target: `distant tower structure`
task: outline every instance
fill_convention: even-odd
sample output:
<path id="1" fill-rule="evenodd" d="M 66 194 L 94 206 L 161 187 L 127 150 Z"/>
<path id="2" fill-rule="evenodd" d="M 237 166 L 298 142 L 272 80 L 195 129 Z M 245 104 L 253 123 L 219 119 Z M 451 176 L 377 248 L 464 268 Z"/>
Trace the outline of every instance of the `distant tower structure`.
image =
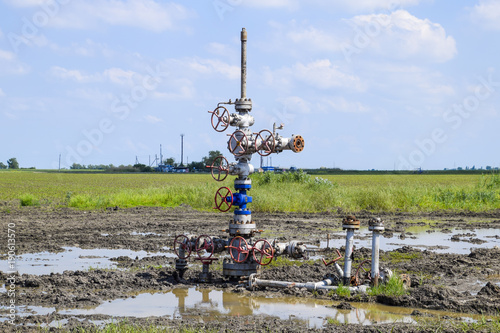
<path id="1" fill-rule="evenodd" d="M 184 134 L 179 135 L 181 136 L 181 161 L 180 166 L 183 166 L 183 142 Z"/>

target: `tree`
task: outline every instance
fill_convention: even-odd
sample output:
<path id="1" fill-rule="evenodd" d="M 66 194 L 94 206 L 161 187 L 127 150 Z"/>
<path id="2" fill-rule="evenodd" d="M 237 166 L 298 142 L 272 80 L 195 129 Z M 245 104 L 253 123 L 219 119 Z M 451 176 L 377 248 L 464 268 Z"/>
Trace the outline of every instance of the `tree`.
<path id="1" fill-rule="evenodd" d="M 7 169 L 7 165 L 6 165 L 2 162 L 0 162 L 0 169 Z"/>
<path id="2" fill-rule="evenodd" d="M 176 158 L 171 157 L 167 158 L 164 162 L 164 164 L 173 166 L 177 166 L 176 162 L 175 164 L 175 159 Z"/>
<path id="3" fill-rule="evenodd" d="M 11 169 L 19 169 L 19 164 L 16 158 L 14 157 L 12 158 L 8 160 L 7 159 L 8 168 Z"/>
<path id="4" fill-rule="evenodd" d="M 218 156 L 222 156 L 222 154 L 220 151 L 216 150 L 217 151 L 209 151 L 209 155 L 205 157 L 202 158 L 202 162 L 206 167 L 207 165 L 209 166 L 213 163 L 214 159 L 218 157 Z"/>

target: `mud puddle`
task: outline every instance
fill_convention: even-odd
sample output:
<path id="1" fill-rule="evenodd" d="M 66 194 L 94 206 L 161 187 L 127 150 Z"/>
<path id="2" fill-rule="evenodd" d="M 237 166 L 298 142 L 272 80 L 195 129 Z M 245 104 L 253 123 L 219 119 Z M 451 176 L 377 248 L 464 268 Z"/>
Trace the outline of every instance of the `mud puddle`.
<path id="1" fill-rule="evenodd" d="M 390 306 L 370 303 L 350 303 L 350 309 L 345 309 L 347 303 L 343 303 L 317 299 L 292 297 L 259 297 L 237 294 L 220 290 L 193 288 L 179 288 L 163 293 L 143 293 L 124 299 L 113 300 L 92 308 L 78 309 L 57 309 L 53 307 L 29 306 L 21 306 L 18 313 L 21 317 L 31 315 L 46 315 L 50 314 L 67 318 L 74 316 L 79 318 L 100 315 L 118 317 L 136 317 L 140 318 L 155 317 L 168 317 L 172 319 L 196 319 L 206 322 L 217 320 L 222 320 L 226 317 L 259 315 L 276 317 L 282 320 L 298 320 L 306 324 L 308 328 L 323 328 L 328 322 L 368 325 L 390 323 L 405 323 L 412 324 L 416 323 L 414 317 L 416 309 Z M 440 311 L 418 310 L 418 315 L 437 318 L 448 317 L 470 322 L 481 319 L 477 316 Z M 56 326 L 64 323 L 58 320 L 47 324 L 47 326 Z"/>
<path id="2" fill-rule="evenodd" d="M 117 269 L 117 263 L 109 259 L 119 257 L 125 257 L 141 259 L 158 255 L 162 255 L 168 257 L 176 257 L 174 253 L 158 252 L 136 251 L 125 249 L 105 249 L 101 248 L 93 249 L 83 249 L 76 247 L 63 247 L 64 251 L 56 253 L 47 251 L 36 253 L 26 253 L 16 257 L 16 269 L 19 274 L 23 274 L 46 275 L 52 273 L 61 273 L 67 270 L 72 271 L 93 269 Z M 8 260 L 0 260 L 0 267 L 8 267 Z"/>
<path id="3" fill-rule="evenodd" d="M 380 239 L 380 248 L 386 251 L 391 251 L 404 246 L 409 246 L 423 250 L 429 250 L 438 253 L 469 254 L 473 248 L 492 248 L 496 246 L 500 247 L 500 229 L 469 229 L 453 228 L 437 231 L 428 227 L 417 227 L 406 228 L 404 232 L 385 232 Z M 329 244 L 329 247 L 338 248 L 345 245 L 345 231 L 340 230 L 330 234 L 331 240 L 321 240 L 320 244 L 320 248 L 326 248 Z M 372 234 L 367 228 L 362 228 L 354 235 L 354 245 L 358 248 L 364 247 L 371 248 Z"/>

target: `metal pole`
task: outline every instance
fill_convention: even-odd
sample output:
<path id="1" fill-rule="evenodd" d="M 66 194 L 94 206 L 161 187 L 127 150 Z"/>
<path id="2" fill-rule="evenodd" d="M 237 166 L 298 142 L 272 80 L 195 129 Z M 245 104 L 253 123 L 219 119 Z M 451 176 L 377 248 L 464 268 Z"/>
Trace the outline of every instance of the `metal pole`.
<path id="1" fill-rule="evenodd" d="M 384 226 L 383 221 L 379 218 L 373 218 L 369 220 L 369 230 L 372 231 L 372 261 L 371 272 L 373 285 L 376 286 L 378 285 L 380 273 L 379 264 L 380 235 L 383 230 L 384 232 Z"/>
<path id="2" fill-rule="evenodd" d="M 183 166 L 183 140 L 184 134 L 181 134 L 181 162 L 180 166 Z"/>
<path id="3" fill-rule="evenodd" d="M 378 285 L 379 271 L 379 255 L 380 239 L 380 235 L 379 231 L 374 230 L 373 232 L 372 239 L 372 268 L 371 266 L 372 278 L 373 283 L 376 287 Z"/>
<path id="4" fill-rule="evenodd" d="M 345 250 L 344 273 L 344 285 L 348 285 L 350 284 L 351 274 L 352 258 L 351 258 L 353 251 L 353 246 L 354 230 L 352 229 L 347 229 L 346 242 Z"/>
<path id="5" fill-rule="evenodd" d="M 359 230 L 360 226 L 360 221 L 354 216 L 347 216 L 342 222 L 342 229 L 347 230 L 346 237 L 346 241 L 344 261 L 344 277 L 343 279 L 344 285 L 350 285 L 352 261 L 353 245 L 354 231 Z"/>
<path id="6" fill-rule="evenodd" d="M 246 97 L 246 81 L 247 61 L 247 54 L 246 49 L 247 37 L 247 33 L 245 28 L 242 28 L 241 35 L 241 99 L 245 99 Z"/>

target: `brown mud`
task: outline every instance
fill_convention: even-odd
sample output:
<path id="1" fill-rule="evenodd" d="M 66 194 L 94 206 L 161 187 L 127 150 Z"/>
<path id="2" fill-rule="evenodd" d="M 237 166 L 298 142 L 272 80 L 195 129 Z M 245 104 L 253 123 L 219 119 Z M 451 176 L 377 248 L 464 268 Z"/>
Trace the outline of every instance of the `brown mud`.
<path id="1" fill-rule="evenodd" d="M 411 276 L 411 287 L 407 295 L 397 297 L 356 295 L 346 298 L 321 292 L 314 293 L 297 289 L 276 290 L 272 289 L 249 291 L 232 281 L 223 279 L 220 265 L 214 264 L 212 271 L 215 283 L 203 284 L 198 281 L 199 264 L 193 263 L 181 280 L 173 269 L 173 259 L 161 254 L 143 258 L 121 257 L 113 258 L 119 269 L 96 269 L 39 275 L 28 274 L 16 275 L 17 305 L 39 306 L 61 308 L 83 308 L 97 305 L 143 292 L 166 291 L 179 287 L 198 286 L 223 289 L 250 295 L 295 295 L 301 297 L 331 299 L 337 301 L 360 301 L 415 308 L 495 316 L 500 315 L 500 249 L 476 249 L 467 254 L 442 254 L 404 246 L 393 251 L 381 251 L 381 265 Z M 173 239 L 179 234 L 207 235 L 225 238 L 229 214 L 194 211 L 188 205 L 170 209 L 145 207 L 126 209 L 115 208 L 102 211 L 87 211 L 64 208 L 53 209 L 31 208 L 0 210 L 2 226 L 15 224 L 16 254 L 64 251 L 64 247 L 144 250 L 151 252 L 172 252 Z M 339 229 L 344 212 L 313 213 L 254 213 L 253 217 L 262 233 L 259 237 L 281 241 L 300 240 L 313 245 L 325 240 L 327 234 Z M 474 242 L 474 229 L 500 229 L 500 210 L 486 213 L 398 213 L 376 214 L 384 220 L 387 235 L 398 232 L 402 238 L 412 236 L 406 229 L 415 226 L 427 226 L 432 230 L 445 231 L 453 228 L 470 229 L 470 233 L 454 235 L 455 241 Z M 171 328 L 188 326 L 203 329 L 264 332 L 271 331 L 301 332 L 311 330 L 304 323 L 260 315 L 249 317 L 225 317 L 223 321 L 204 322 L 196 319 L 177 320 L 164 317 L 135 318 L 127 317 L 128 323 L 155 324 Z M 260 276 L 264 279 L 301 282 L 319 281 L 333 269 L 316 260 L 309 263 L 265 268 Z M 322 330 L 341 332 L 360 332 L 385 331 L 402 332 L 421 331 L 417 325 L 400 324 L 364 326 L 358 325 L 328 325 Z M 92 327 L 93 321 L 108 320 L 109 316 L 96 315 L 86 316 L 65 316 L 57 314 L 57 320 L 66 319 L 65 328 Z M 56 318 L 54 313 L 46 315 L 31 315 L 17 318 L 20 325 L 15 328 L 21 331 L 36 331 L 36 324 L 52 322 Z M 371 257 L 370 249 L 362 248 L 355 251 L 353 265 Z M 363 225 L 374 215 L 368 212 L 358 212 L 356 215 Z M 346 242 L 338 237 L 330 242 L 339 249 Z M 1 306 L 9 303 L 7 293 L 0 293 Z M 4 284 L 10 275 L 4 270 L 0 275 L 0 284 Z M 6 321 L 0 323 L 0 330 L 5 331 L 12 328 Z M 7 244 L 5 231 L 1 242 Z M 321 254 L 333 258 L 333 252 Z M 6 259 L 6 252 L 2 251 L 2 259 Z"/>

